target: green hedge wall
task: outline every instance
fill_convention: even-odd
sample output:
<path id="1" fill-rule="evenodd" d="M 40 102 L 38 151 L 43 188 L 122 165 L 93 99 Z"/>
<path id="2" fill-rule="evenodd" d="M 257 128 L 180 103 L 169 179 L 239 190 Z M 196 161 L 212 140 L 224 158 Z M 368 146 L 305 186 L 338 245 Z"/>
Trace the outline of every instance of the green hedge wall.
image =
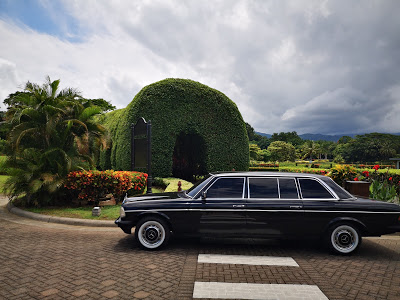
<path id="1" fill-rule="evenodd" d="M 109 130 L 111 136 L 111 140 L 113 140 L 118 127 L 119 121 L 120 121 L 125 109 L 121 109 L 112 111 L 102 116 L 99 121 Z M 115 151 L 116 144 L 111 142 L 110 148 L 100 154 L 99 165 L 102 170 L 115 169 L 116 162 Z M 130 169 L 126 169 L 127 172 Z"/>
<path id="2" fill-rule="evenodd" d="M 111 131 L 112 147 L 107 154 L 103 155 L 102 161 L 105 167 L 108 160 L 114 170 L 130 170 L 130 124 L 135 123 L 141 116 L 152 123 L 152 166 L 153 176 L 162 177 L 172 176 L 172 157 L 177 136 L 182 132 L 186 134 L 198 134 L 204 139 L 206 151 L 206 172 L 238 170 L 236 171 L 248 170 L 249 164 L 249 156 L 248 139 L 244 121 L 235 103 L 222 93 L 203 84 L 188 79 L 166 79 L 144 87 L 136 96 L 131 103 L 123 110 L 110 113 L 105 117 L 104 125 Z"/>

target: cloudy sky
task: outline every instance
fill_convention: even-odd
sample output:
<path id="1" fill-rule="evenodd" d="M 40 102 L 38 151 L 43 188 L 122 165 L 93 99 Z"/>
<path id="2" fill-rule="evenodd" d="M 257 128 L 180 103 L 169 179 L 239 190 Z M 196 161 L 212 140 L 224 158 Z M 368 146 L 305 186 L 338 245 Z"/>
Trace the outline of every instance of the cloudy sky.
<path id="1" fill-rule="evenodd" d="M 140 89 L 149 84 L 167 78 L 186 78 L 198 81 L 223 92 L 237 104 L 245 120 L 258 131 L 269 133 L 288 131 L 329 134 L 379 132 L 400 132 L 400 0 L 283 1 L 167 0 L 100 0 L 0 0 L 0 100 L 20 89 L 28 81 L 42 84 L 48 74 L 53 80 L 61 79 L 62 87 L 77 87 L 86 98 L 104 98 L 120 108 L 126 107 Z M 1 102 L 0 110 L 6 109 Z"/>

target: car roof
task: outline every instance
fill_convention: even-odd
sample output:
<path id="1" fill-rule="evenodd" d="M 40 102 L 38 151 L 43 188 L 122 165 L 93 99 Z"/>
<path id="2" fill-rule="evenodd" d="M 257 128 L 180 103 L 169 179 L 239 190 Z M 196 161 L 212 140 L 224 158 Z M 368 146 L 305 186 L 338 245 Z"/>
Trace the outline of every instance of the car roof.
<path id="1" fill-rule="evenodd" d="M 251 177 L 258 176 L 280 177 L 284 176 L 293 177 L 311 177 L 326 178 L 326 176 L 317 174 L 306 173 L 302 173 L 280 172 L 262 172 L 252 171 L 244 172 L 236 171 L 232 171 L 230 172 L 217 172 L 209 173 L 212 175 L 218 177 L 226 177 L 235 176 L 233 177 L 242 176 L 253 176 Z"/>

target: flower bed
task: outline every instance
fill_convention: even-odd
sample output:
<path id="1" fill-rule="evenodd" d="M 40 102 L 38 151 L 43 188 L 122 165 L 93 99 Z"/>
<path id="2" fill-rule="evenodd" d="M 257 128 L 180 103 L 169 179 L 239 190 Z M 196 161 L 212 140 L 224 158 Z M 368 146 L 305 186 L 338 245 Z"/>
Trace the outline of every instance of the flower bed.
<path id="1" fill-rule="evenodd" d="M 107 170 L 105 171 L 86 171 L 72 172 L 68 174 L 67 179 L 64 186 L 78 199 L 96 203 L 101 198 L 108 194 L 112 194 L 117 201 L 121 199 L 128 190 L 133 190 L 135 193 L 140 194 L 144 192 L 148 174 L 138 172 L 120 171 Z"/>

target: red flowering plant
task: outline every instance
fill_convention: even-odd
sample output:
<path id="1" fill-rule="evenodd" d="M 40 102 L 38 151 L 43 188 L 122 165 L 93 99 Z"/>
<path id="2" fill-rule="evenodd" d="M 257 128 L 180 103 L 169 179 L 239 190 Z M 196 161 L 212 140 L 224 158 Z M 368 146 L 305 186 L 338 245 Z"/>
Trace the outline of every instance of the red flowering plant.
<path id="1" fill-rule="evenodd" d="M 120 171 L 107 170 L 105 171 L 81 171 L 69 173 L 64 185 L 74 196 L 81 200 L 85 200 L 97 204 L 100 198 L 102 198 L 108 194 L 112 194 L 117 201 L 121 199 L 128 190 L 133 189 L 135 193 L 143 193 L 145 189 L 147 178 L 147 174 L 138 172 Z"/>

